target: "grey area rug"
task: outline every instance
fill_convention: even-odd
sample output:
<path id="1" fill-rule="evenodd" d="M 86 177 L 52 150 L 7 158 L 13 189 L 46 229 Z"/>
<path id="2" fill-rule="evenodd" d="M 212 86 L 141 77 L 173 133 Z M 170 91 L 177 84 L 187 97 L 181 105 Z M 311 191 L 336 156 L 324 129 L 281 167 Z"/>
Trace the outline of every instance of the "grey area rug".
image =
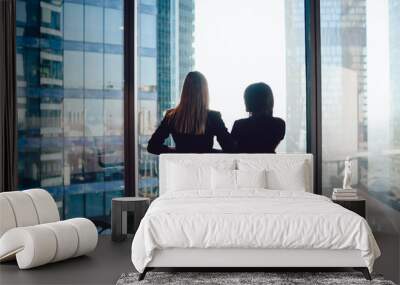
<path id="1" fill-rule="evenodd" d="M 115 285 L 137 285 L 155 284 L 159 285 L 168 284 L 174 285 L 195 284 L 231 285 L 232 284 L 282 284 L 286 285 L 297 284 L 316 284 L 339 285 L 356 284 L 396 285 L 392 281 L 384 280 L 382 276 L 372 275 L 373 281 L 366 280 L 360 272 L 320 272 L 316 273 L 306 272 L 242 272 L 148 272 L 144 280 L 138 282 L 138 273 L 133 273 L 123 274 Z"/>

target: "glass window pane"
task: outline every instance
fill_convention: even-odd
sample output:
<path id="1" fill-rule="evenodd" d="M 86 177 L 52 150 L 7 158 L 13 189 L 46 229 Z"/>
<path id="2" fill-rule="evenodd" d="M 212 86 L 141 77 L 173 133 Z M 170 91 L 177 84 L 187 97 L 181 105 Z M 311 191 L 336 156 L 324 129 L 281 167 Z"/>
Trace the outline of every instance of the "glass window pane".
<path id="1" fill-rule="evenodd" d="M 64 98 L 64 137 L 82 137 L 84 134 L 84 104 L 83 93 L 81 98 Z"/>
<path id="2" fill-rule="evenodd" d="M 104 103 L 102 98 L 98 98 L 94 99 L 90 98 L 91 99 L 85 99 L 85 126 L 84 133 L 85 137 L 98 137 L 103 136 L 103 119 L 104 115 L 103 110 L 104 106 L 103 105 Z"/>
<path id="3" fill-rule="evenodd" d="M 83 149 L 84 145 L 80 137 L 74 137 L 76 138 L 65 139 L 64 146 L 64 158 L 65 162 L 63 171 L 64 179 L 64 184 L 67 188 L 72 185 L 79 185 L 83 180 L 84 174 L 83 169 L 84 171 L 83 160 Z"/>
<path id="4" fill-rule="evenodd" d="M 146 57 L 144 56 L 140 58 L 140 64 L 139 62 L 140 68 L 140 79 L 139 83 L 142 90 L 151 91 L 149 90 L 154 90 L 157 83 L 157 63 L 156 58 L 152 57 Z"/>
<path id="5" fill-rule="evenodd" d="M 105 43 L 112 44 L 117 44 L 121 45 L 124 43 L 122 42 L 123 36 L 123 21 L 122 12 L 121 10 L 105 8 Z"/>
<path id="6" fill-rule="evenodd" d="M 103 8 L 101 7 L 89 5 L 85 5 L 85 41 L 88 42 L 102 43 L 103 41 Z"/>
<path id="7" fill-rule="evenodd" d="M 119 54 L 105 54 L 104 58 L 105 64 L 104 62 L 105 80 L 105 89 L 110 90 L 121 90 L 122 92 L 123 78 L 123 57 Z"/>
<path id="8" fill-rule="evenodd" d="M 140 0 L 141 3 L 147 5 L 156 5 L 156 0 Z"/>
<path id="9" fill-rule="evenodd" d="M 72 51 L 64 50 L 64 88 L 72 88 L 83 89 L 83 72 L 84 60 L 82 51 Z"/>
<path id="10" fill-rule="evenodd" d="M 107 136 L 118 136 L 122 137 L 123 135 L 123 102 L 119 99 L 107 99 L 105 100 L 104 101 L 104 116 L 105 124 L 104 122 L 105 130 L 104 129 L 105 133 Z"/>
<path id="11" fill-rule="evenodd" d="M 63 24 L 64 30 L 64 39 L 67 40 L 83 41 L 83 5 L 76 4 L 72 3 L 64 3 L 64 20 Z"/>
<path id="12" fill-rule="evenodd" d="M 139 160 L 138 164 L 139 178 L 139 196 L 157 196 L 158 170 L 157 157 L 146 152 L 147 141 L 162 118 L 166 110 L 175 107 L 179 101 L 180 89 L 187 73 L 192 70 L 198 70 L 205 74 L 209 84 L 211 109 L 220 111 L 229 131 L 235 120 L 247 117 L 243 100 L 244 89 L 251 83 L 262 81 L 270 85 L 274 93 L 275 99 L 274 116 L 280 117 L 286 121 L 286 137 L 280 144 L 278 152 L 297 152 L 304 153 L 306 149 L 306 101 L 304 1 L 252 0 L 243 5 L 240 1 L 221 0 L 145 1 L 141 0 L 138 5 L 138 76 L 138 138 Z"/>
<path id="13" fill-rule="evenodd" d="M 88 89 L 96 89 L 100 90 L 103 89 L 103 55 L 102 53 L 92 52 L 86 52 L 85 55 L 85 88 Z"/>
<path id="14" fill-rule="evenodd" d="M 355 1 L 321 0 L 322 123 L 322 139 L 323 161 L 322 169 L 323 195 L 331 196 L 333 188 L 342 188 L 344 161 L 347 157 L 352 163 L 352 187 L 357 189 L 359 195 L 367 200 L 367 219 L 383 252 L 373 271 L 385 274 L 385 277 L 398 282 L 399 255 L 398 248 L 400 237 L 399 227 L 400 223 L 400 124 L 400 86 L 400 0 L 375 1 L 361 0 Z"/>
<path id="15" fill-rule="evenodd" d="M 154 15 L 141 13 L 140 16 L 140 23 L 141 27 L 144 27 L 139 31 L 141 31 L 140 36 L 140 40 L 139 42 L 141 47 L 150 48 L 156 48 L 156 16 Z"/>
<path id="16" fill-rule="evenodd" d="M 123 103 L 123 46 L 121 24 L 123 20 L 123 0 L 103 1 L 26 1 L 16 0 L 17 28 L 17 58 L 18 146 L 18 176 L 20 189 L 42 187 L 49 191 L 55 199 L 62 217 L 66 218 L 85 216 L 94 219 L 102 218 L 106 224 L 110 222 L 110 198 L 123 195 L 124 190 Z M 104 30 L 105 21 L 104 17 L 108 19 L 109 28 Z"/>

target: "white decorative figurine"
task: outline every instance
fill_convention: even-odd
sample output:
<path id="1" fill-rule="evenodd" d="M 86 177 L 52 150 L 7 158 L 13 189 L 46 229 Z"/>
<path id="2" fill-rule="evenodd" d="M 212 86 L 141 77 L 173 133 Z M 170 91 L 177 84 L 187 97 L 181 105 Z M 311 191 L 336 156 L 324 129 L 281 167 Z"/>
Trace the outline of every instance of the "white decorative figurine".
<path id="1" fill-rule="evenodd" d="M 343 184 L 343 189 L 352 189 L 351 184 L 351 178 L 352 174 L 351 169 L 351 162 L 349 157 L 347 157 L 345 161 L 344 175 Z"/>

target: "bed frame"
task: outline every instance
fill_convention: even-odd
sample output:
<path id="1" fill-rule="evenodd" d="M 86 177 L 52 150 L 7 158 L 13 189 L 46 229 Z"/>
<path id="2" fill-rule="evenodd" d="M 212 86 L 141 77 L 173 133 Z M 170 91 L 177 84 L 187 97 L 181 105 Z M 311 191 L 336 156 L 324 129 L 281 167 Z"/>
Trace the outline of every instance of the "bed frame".
<path id="1" fill-rule="evenodd" d="M 284 268 L 341 268 L 346 267 L 361 271 L 367 280 L 372 279 L 359 250 L 338 250 L 316 249 L 239 249 L 235 248 L 219 249 L 214 249 L 172 248 L 170 249 L 156 250 L 152 260 L 145 269 L 139 276 L 139 280 L 143 280 L 147 272 L 156 268 L 216 268 L 230 268 L 236 271 L 244 271 L 255 268 L 259 269 Z"/>
<path id="2" fill-rule="evenodd" d="M 280 268 L 307 268 L 311 269 L 320 268 L 352 268 L 362 272 L 367 281 L 372 279 L 359 250 L 307 249 L 265 249 L 233 248 L 209 248 L 205 249 L 189 248 L 171 248 L 169 249 L 159 249 L 154 252 L 153 258 L 142 273 L 139 276 L 139 280 L 143 280 L 148 271 L 158 268 L 169 269 L 174 268 L 178 269 L 183 268 L 187 269 L 198 268 L 208 269 L 227 268 L 237 271 L 248 271 L 255 268 L 260 271 L 263 269 Z M 164 186 L 168 178 L 166 174 L 167 161 L 182 160 L 189 160 L 200 157 L 205 158 L 211 162 L 221 159 L 227 159 L 248 158 L 252 156 L 258 159 L 263 158 L 268 159 L 268 156 L 279 157 L 283 159 L 303 159 L 309 165 L 308 169 L 313 170 L 313 158 L 311 154 L 200 154 L 164 154 L 160 156 L 160 196 L 165 192 Z M 310 182 L 305 191 L 313 193 L 313 186 Z M 308 173 L 309 181 L 313 181 L 312 170 Z"/>

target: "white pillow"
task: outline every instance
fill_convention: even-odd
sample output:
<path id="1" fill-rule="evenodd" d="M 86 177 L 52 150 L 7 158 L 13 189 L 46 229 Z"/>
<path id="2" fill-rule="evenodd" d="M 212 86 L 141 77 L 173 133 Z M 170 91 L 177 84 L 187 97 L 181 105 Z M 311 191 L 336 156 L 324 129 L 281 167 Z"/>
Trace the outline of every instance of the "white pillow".
<path id="1" fill-rule="evenodd" d="M 278 156 L 265 159 L 238 159 L 237 164 L 239 170 L 252 170 L 252 171 L 265 169 L 267 174 L 267 189 L 278 190 L 304 191 L 308 188 L 309 178 L 309 167 L 307 167 L 307 161 L 302 158 L 284 158 Z"/>
<path id="2" fill-rule="evenodd" d="M 237 187 L 240 188 L 267 188 L 267 172 L 264 168 L 264 170 L 238 170 L 236 171 L 237 179 Z"/>
<path id="3" fill-rule="evenodd" d="M 272 190 L 280 190 L 301 191 L 306 192 L 306 183 L 305 179 L 304 170 L 300 168 L 292 169 L 289 174 L 281 171 L 273 170 L 268 171 L 267 174 L 268 188 Z"/>
<path id="4" fill-rule="evenodd" d="M 169 163 L 168 166 L 167 191 L 181 191 L 192 190 L 211 189 L 211 167 L 190 165 L 188 166 L 183 164 Z"/>
<path id="5" fill-rule="evenodd" d="M 236 190 L 236 170 L 226 169 L 220 169 L 212 168 L 211 173 L 212 189 L 215 190 L 230 190 L 228 191 Z"/>

